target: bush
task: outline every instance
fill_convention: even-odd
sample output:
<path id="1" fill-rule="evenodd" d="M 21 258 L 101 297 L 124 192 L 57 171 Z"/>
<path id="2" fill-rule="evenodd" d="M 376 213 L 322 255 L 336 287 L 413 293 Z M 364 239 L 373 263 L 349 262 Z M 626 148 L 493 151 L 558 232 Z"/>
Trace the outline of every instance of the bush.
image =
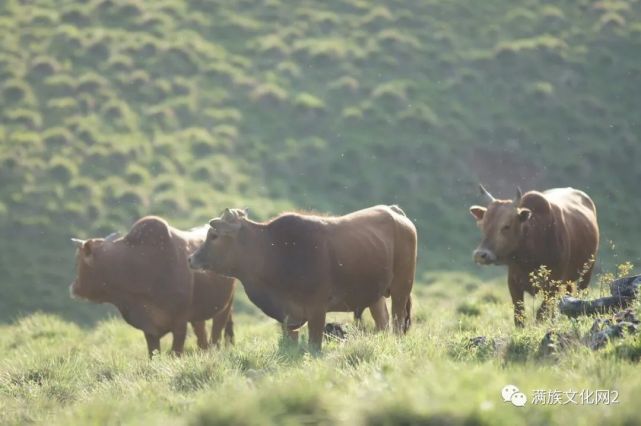
<path id="1" fill-rule="evenodd" d="M 312 95 L 308 93 L 302 93 L 298 94 L 294 100 L 294 105 L 301 110 L 305 112 L 320 112 L 325 109 L 325 105 L 323 101 Z"/>
<path id="2" fill-rule="evenodd" d="M 20 108 L 16 108 L 18 109 L 8 110 L 5 115 L 7 122 L 13 124 L 25 127 L 33 130 L 39 128 L 42 124 L 42 117 L 38 112 Z"/>
<path id="3" fill-rule="evenodd" d="M 60 18 L 62 22 L 79 26 L 87 26 L 90 22 L 90 13 L 87 9 L 87 7 L 81 6 L 73 6 L 61 12 Z"/>
<path id="4" fill-rule="evenodd" d="M 276 104 L 284 102 L 288 97 L 287 91 L 281 87 L 275 84 L 271 84 L 267 83 L 259 86 L 254 89 L 250 96 L 252 100 L 256 102 L 271 103 Z"/>
<path id="5" fill-rule="evenodd" d="M 93 72 L 89 72 L 79 77 L 77 84 L 76 90 L 80 93 L 84 92 L 94 94 L 100 92 L 101 90 L 109 87 L 109 81 L 102 76 Z"/>
<path id="6" fill-rule="evenodd" d="M 57 74 L 49 77 L 44 80 L 45 90 L 48 97 L 65 97 L 74 95 L 75 92 L 76 80 L 75 78 L 69 75 L 63 74 Z"/>
<path id="7" fill-rule="evenodd" d="M 49 171 L 49 175 L 56 181 L 63 183 L 67 183 L 71 181 L 78 173 L 78 167 L 70 160 L 66 158 L 62 157 L 55 157 L 50 161 Z"/>
<path id="8" fill-rule="evenodd" d="M 357 93 L 360 87 L 360 84 L 358 80 L 350 76 L 343 76 L 338 79 L 331 82 L 328 87 L 333 90 L 341 92 L 347 92 L 353 94 Z"/>
<path id="9" fill-rule="evenodd" d="M 2 96 L 5 102 L 10 103 L 14 103 L 27 102 L 31 101 L 34 97 L 33 93 L 29 85 L 26 82 L 16 79 L 5 81 L 2 87 Z"/>
<path id="10" fill-rule="evenodd" d="M 42 79 L 52 75 L 60 71 L 61 66 L 55 58 L 44 56 L 40 56 L 35 58 L 31 62 L 29 72 L 29 77 L 36 79 Z"/>
<path id="11" fill-rule="evenodd" d="M 59 127 L 55 127 L 46 130 L 43 134 L 43 140 L 48 148 L 54 149 L 55 148 L 60 148 L 66 146 L 70 144 L 73 138 L 72 134 L 68 129 Z"/>
<path id="12" fill-rule="evenodd" d="M 48 110 L 55 114 L 59 114 L 60 117 L 64 116 L 68 116 L 74 114 L 78 110 L 78 106 L 77 102 L 74 97 L 63 97 L 61 98 L 56 98 L 48 100 L 46 104 Z"/>

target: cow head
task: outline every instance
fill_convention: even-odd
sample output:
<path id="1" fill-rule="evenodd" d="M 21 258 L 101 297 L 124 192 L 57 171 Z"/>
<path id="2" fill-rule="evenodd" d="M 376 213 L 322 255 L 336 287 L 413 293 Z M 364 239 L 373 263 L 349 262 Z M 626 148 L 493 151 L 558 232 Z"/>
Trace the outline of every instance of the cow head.
<path id="1" fill-rule="evenodd" d="M 110 244 L 119 236 L 116 232 L 105 238 L 99 238 L 84 240 L 73 238 L 70 240 L 77 246 L 76 259 L 76 278 L 69 287 L 70 295 L 74 298 L 89 300 L 100 303 L 105 301 L 106 284 L 104 280 L 105 275 L 100 266 L 100 259 L 103 254 L 106 245 Z"/>
<path id="2" fill-rule="evenodd" d="M 232 276 L 235 270 L 237 270 L 244 251 L 241 246 L 241 242 L 239 237 L 246 222 L 247 214 L 246 210 L 228 208 L 224 210 L 220 217 L 212 219 L 209 223 L 210 227 L 205 241 L 189 258 L 189 263 L 192 269 L 201 269 L 210 270 L 225 275 Z"/>
<path id="3" fill-rule="evenodd" d="M 497 264 L 505 264 L 515 252 L 520 245 L 523 224 L 529 220 L 532 213 L 530 209 L 519 207 L 522 192 L 517 188 L 517 197 L 514 201 L 510 200 L 496 200 L 481 184 L 480 189 L 482 195 L 487 203 L 487 207 L 475 205 L 470 207 L 470 212 L 475 219 L 483 234 L 483 240 L 474 253 L 474 261 L 480 265 Z"/>

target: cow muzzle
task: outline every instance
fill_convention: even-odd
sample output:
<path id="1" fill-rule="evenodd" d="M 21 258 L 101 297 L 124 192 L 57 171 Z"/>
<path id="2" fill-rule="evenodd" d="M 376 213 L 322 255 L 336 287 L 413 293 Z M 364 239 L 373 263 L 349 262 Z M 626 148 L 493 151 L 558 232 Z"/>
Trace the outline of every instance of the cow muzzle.
<path id="1" fill-rule="evenodd" d="M 204 267 L 195 255 L 196 254 L 192 254 L 192 255 L 188 257 L 188 262 L 191 269 L 198 270 L 202 270 Z"/>
<path id="2" fill-rule="evenodd" d="M 495 254 L 489 250 L 485 249 L 478 249 L 474 251 L 473 255 L 475 263 L 482 265 L 490 265 L 496 263 L 497 259 Z"/>

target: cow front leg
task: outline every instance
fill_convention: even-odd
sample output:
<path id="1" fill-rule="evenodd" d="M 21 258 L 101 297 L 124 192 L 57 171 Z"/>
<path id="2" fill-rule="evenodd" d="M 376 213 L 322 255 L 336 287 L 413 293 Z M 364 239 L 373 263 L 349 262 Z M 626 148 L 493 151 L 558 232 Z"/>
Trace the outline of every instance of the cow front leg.
<path id="1" fill-rule="evenodd" d="M 309 349 L 315 352 L 320 352 L 322 345 L 323 336 L 325 327 L 326 314 L 325 310 L 312 315 L 308 322 L 309 336 Z"/>
<path id="2" fill-rule="evenodd" d="M 160 353 L 160 337 L 156 335 L 155 335 L 146 332 L 144 333 L 147 344 L 149 359 L 153 358 L 154 352 Z"/>
<path id="3" fill-rule="evenodd" d="M 290 329 L 288 325 L 287 316 L 284 321 L 281 324 L 281 325 L 283 336 L 284 341 L 288 343 L 294 344 L 298 344 L 299 338 L 299 329 Z"/>
<path id="4" fill-rule="evenodd" d="M 186 335 L 187 329 L 187 322 L 181 322 L 172 329 L 173 339 L 171 352 L 175 355 L 180 356 L 183 352 Z"/>
<path id="5" fill-rule="evenodd" d="M 520 328 L 524 327 L 525 323 L 524 300 L 524 290 L 518 278 L 513 275 L 514 274 L 509 274 L 508 279 L 508 285 L 513 305 L 514 313 L 514 322 L 515 326 Z"/>
<path id="6" fill-rule="evenodd" d="M 197 343 L 199 348 L 204 350 L 208 348 L 206 325 L 205 321 L 191 321 L 192 328 L 197 338 Z"/>
<path id="7" fill-rule="evenodd" d="M 389 315 L 385 299 L 382 295 L 375 303 L 369 306 L 370 312 L 374 320 L 376 327 L 377 331 L 383 331 L 389 328 Z"/>
<path id="8" fill-rule="evenodd" d="M 543 296 L 543 300 L 540 306 L 537 310 L 536 318 L 538 322 L 545 320 L 547 318 L 551 318 L 554 313 L 554 304 L 556 292 L 550 290 L 542 292 Z"/>

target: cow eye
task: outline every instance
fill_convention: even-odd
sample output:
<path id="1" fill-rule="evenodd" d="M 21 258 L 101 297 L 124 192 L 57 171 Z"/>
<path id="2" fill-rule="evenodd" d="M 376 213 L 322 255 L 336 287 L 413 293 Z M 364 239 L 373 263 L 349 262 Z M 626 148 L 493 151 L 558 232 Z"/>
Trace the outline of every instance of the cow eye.
<path id="1" fill-rule="evenodd" d="M 506 231 L 510 229 L 510 225 L 505 225 L 502 227 L 502 231 Z"/>
<path id="2" fill-rule="evenodd" d="M 217 237 L 217 235 L 212 233 L 210 233 L 209 236 L 209 240 L 212 241 L 216 239 Z"/>

